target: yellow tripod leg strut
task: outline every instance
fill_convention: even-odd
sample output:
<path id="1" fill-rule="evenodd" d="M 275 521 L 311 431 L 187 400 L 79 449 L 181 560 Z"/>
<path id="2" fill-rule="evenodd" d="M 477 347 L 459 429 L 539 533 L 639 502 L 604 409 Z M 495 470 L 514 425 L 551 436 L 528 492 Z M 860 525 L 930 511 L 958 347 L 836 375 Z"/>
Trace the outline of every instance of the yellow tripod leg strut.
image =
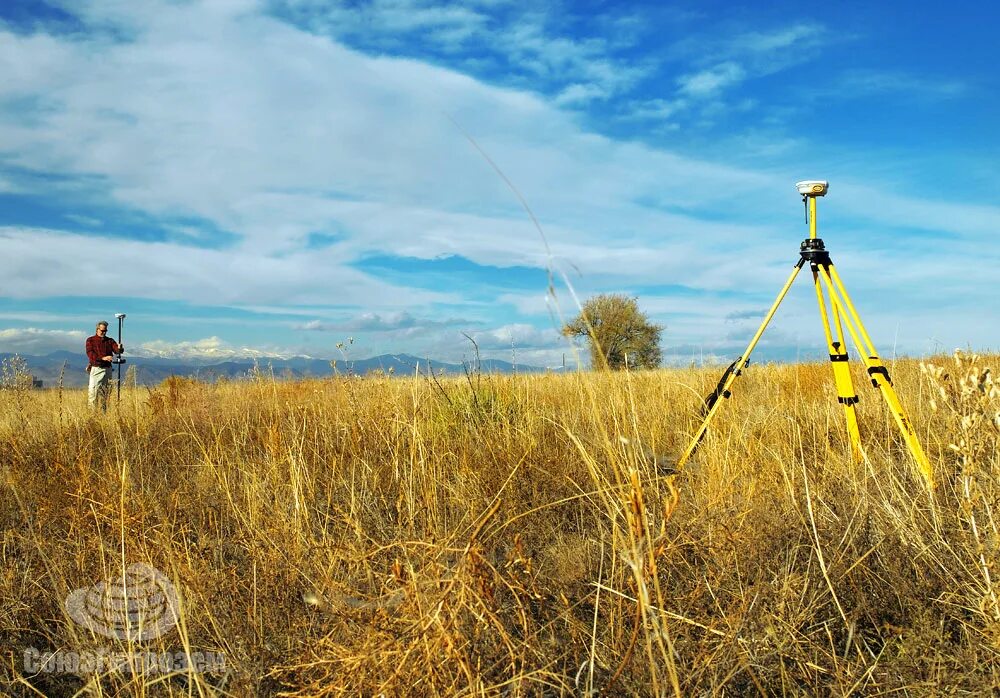
<path id="1" fill-rule="evenodd" d="M 675 467 L 679 470 L 687 462 L 705 434 L 711 421 L 720 408 L 724 400 L 730 396 L 732 386 L 744 367 L 749 363 L 750 356 L 805 262 L 800 259 L 794 268 L 744 352 L 727 370 L 716 389 L 708 411 L 698 429 L 693 436 L 685 450 L 677 462 Z"/>
<path id="2" fill-rule="evenodd" d="M 842 316 L 849 333 L 858 349 L 873 386 L 880 391 L 921 474 L 929 488 L 934 488 L 933 469 L 923 450 L 916 433 L 904 410 L 894 389 L 887 369 L 879 357 L 869 336 L 849 296 L 832 263 L 818 265 L 819 273 L 829 292 L 834 309 Z"/>
<path id="3" fill-rule="evenodd" d="M 848 355 L 838 308 L 836 302 L 831 302 L 833 319 L 837 332 L 837 340 L 833 338 L 830 319 L 827 309 L 818 272 L 814 265 L 813 272 L 813 280 L 826 340 L 839 402 L 843 407 L 848 437 L 855 462 L 862 462 L 866 457 L 862 446 L 855 405 L 859 401 L 851 376 L 848 361 Z"/>

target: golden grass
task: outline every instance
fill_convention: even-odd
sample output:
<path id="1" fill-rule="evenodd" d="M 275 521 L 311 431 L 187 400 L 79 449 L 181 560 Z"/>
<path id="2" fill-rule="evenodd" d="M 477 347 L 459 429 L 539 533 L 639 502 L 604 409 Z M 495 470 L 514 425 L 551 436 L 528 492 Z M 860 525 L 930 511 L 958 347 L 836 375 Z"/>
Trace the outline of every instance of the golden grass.
<path id="1" fill-rule="evenodd" d="M 0 527 L 0 690 L 19 695 L 524 695 L 802 695 L 987 693 L 1000 685 L 1000 607 L 997 596 L 1000 395 L 986 369 L 996 356 L 896 362 L 894 381 L 937 471 L 937 492 L 927 493 L 877 393 L 859 375 L 860 415 L 869 463 L 852 464 L 828 365 L 751 366 L 691 463 L 677 476 L 668 467 L 698 423 L 701 398 L 717 381 L 718 369 L 457 379 L 393 378 L 206 384 L 173 378 L 155 390 L 127 389 L 105 417 L 88 414 L 82 391 L 0 391 Z M 112 576 L 135 561 L 150 564 L 174 579 L 182 598 L 181 623 L 159 638 L 136 644 L 95 636 L 69 619 L 61 604 L 70 591 Z M 117 650 L 199 650 L 225 653 L 225 672 L 154 675 L 24 673 L 23 651 L 110 647 Z"/>

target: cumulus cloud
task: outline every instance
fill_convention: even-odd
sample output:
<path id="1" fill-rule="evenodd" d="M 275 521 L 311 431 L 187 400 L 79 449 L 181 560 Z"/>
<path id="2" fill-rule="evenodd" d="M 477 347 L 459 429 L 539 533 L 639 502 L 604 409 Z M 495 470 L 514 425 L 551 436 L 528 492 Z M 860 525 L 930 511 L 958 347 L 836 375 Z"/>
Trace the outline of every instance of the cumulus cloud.
<path id="1" fill-rule="evenodd" d="M 375 313 L 364 313 L 349 323 L 355 330 L 382 331 L 411 328 L 418 324 L 417 319 L 404 310 L 399 312 L 379 314 Z"/>
<path id="2" fill-rule="evenodd" d="M 290 351 L 279 351 L 256 348 L 235 346 L 216 336 L 212 336 L 198 340 L 184 341 L 155 340 L 142 343 L 136 350 L 129 347 L 131 354 L 142 357 L 150 357 L 184 359 L 227 360 L 228 359 L 277 358 L 289 358 L 295 354 Z"/>
<path id="3" fill-rule="evenodd" d="M 317 320 L 312 320 L 307 322 L 293 324 L 293 329 L 297 330 L 313 332 L 331 332 L 343 329 L 343 326 L 335 323 L 330 323 Z"/>
<path id="4" fill-rule="evenodd" d="M 87 333 L 75 330 L 60 330 L 44 329 L 33 327 L 9 328 L 0 330 L 0 351 L 10 353 L 17 353 L 29 355 L 42 355 L 61 350 L 83 352 Z"/>
<path id="5" fill-rule="evenodd" d="M 539 328 L 532 325 L 521 323 L 514 323 L 487 330 L 470 333 L 481 351 L 520 349 L 548 349 L 567 344 L 566 340 L 554 329 Z"/>
<path id="6" fill-rule="evenodd" d="M 780 286 L 798 244 L 783 213 L 795 204 L 791 171 L 733 166 L 590 132 L 553 97 L 495 85 L 428 63 L 353 50 L 309 23 L 293 26 L 251 0 L 133 3 L 99 0 L 64 4 L 89 30 L 70 34 L 0 32 L 0 151 L 5 155 L 1 189 L 30 192 L 30 177 L 57 174 L 45 184 L 48 195 L 163 219 L 193 219 L 230 236 L 223 247 L 198 240 L 199 226 L 179 224 L 165 242 L 100 237 L 114 226 L 102 217 L 92 236 L 12 226 L 0 229 L 0 245 L 10 261 L 5 294 L 19 298 L 73 296 L 106 281 L 108 269 L 80 262 L 106 251 L 117 291 L 146 298 L 276 308 L 332 332 L 335 320 L 293 306 L 341 305 L 373 316 L 355 319 L 358 327 L 403 333 L 418 329 L 435 305 L 472 307 L 465 290 L 415 288 L 360 272 L 352 264 L 367 253 L 431 258 L 456 253 L 480 265 L 544 267 L 552 262 L 580 285 L 580 294 L 616 287 L 670 284 L 708 291 L 760 289 L 765 297 L 773 274 Z M 857 300 L 891 298 L 893 290 L 921 275 L 920 285 L 968 306 L 988 304 L 997 260 L 989 243 L 1000 219 L 1000 208 L 885 194 L 881 181 L 835 182 L 854 226 L 840 238 L 841 248 L 860 250 L 887 225 L 903 225 L 960 238 L 930 264 L 915 244 L 893 251 L 892 265 L 861 254 L 842 256 L 863 281 Z M 742 82 L 772 70 L 831 39 L 819 25 L 797 23 L 767 32 L 737 34 L 702 47 L 698 36 L 684 49 L 698 55 L 673 94 L 645 105 L 666 119 L 695 103 L 711 102 Z M 563 105 L 597 99 L 634 80 L 598 41 L 552 42 L 544 22 L 512 30 L 511 56 L 540 75 L 559 75 Z M 427 7 L 425 13 L 413 2 L 373 4 L 386 23 L 409 22 L 406 31 L 450 31 L 454 45 L 480 31 L 477 4 L 461 11 Z M 506 185 L 453 123 L 461 123 L 525 196 L 545 227 L 552 258 Z M 489 308 L 548 317 L 544 289 L 490 299 Z M 711 296 L 701 306 L 714 323 L 666 319 L 672 330 L 698 336 L 722 332 L 723 312 Z M 310 234 L 335 228 L 339 235 L 323 249 L 307 249 Z M 664 314 L 689 305 L 686 299 L 661 299 Z M 726 192 L 726 215 L 720 216 L 719 191 Z"/>
<path id="7" fill-rule="evenodd" d="M 260 257 L 295 250 L 314 231 L 336 222 L 346 237 L 323 261 L 344 263 L 365 250 L 390 250 L 399 245 L 426 258 L 458 252 L 478 263 L 509 265 L 544 261 L 543 246 L 511 194 L 445 115 L 472 127 L 472 133 L 539 211 L 556 251 L 565 243 L 599 247 L 625 220 L 636 241 L 676 239 L 725 228 L 699 221 L 698 208 L 713 205 L 720 187 L 752 213 L 785 199 L 786 180 L 763 173 L 710 163 L 637 144 L 617 142 L 582 130 L 570 117 L 530 93 L 493 87 L 448 70 L 407 60 L 367 56 L 259 13 L 255 3 L 229 3 L 226 10 L 201 3 L 144 3 L 137 7 L 98 1 L 81 10 L 90 22 L 130 27 L 132 39 L 3 35 L 0 67 L 17 77 L 0 85 L 3 96 L 42 99 L 50 106 L 34 120 L 20 111 L 0 110 L 0 146 L 18 165 L 104 180 L 116 202 L 156 215 L 168 212 L 198 217 L 241 237 L 235 253 Z M 686 83 L 693 92 L 711 91 L 738 73 L 738 65 L 722 63 L 727 68 L 693 75 Z M 243 286 L 251 279 L 266 286 L 270 258 L 242 279 L 234 271 L 248 264 L 215 264 L 215 276 Z M 665 210 L 691 210 L 691 215 L 665 214 Z"/>

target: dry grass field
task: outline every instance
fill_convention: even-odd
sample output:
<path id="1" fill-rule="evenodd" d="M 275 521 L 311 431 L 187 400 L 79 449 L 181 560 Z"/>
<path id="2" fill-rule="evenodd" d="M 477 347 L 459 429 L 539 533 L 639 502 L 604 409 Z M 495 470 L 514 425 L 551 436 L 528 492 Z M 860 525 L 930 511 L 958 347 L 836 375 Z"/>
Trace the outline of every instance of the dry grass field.
<path id="1" fill-rule="evenodd" d="M 701 398 L 715 385 L 720 369 L 430 379 L 380 376 L 283 383 L 260 375 L 245 382 L 210 385 L 174 378 L 154 390 L 126 388 L 105 416 L 88 415 L 82 391 L 0 390 L 0 694 L 45 696 L 608 695 L 986 695 L 1000 687 L 1000 530 L 1000 459 L 997 448 L 1000 394 L 988 371 L 998 357 L 963 355 L 894 363 L 891 375 L 936 469 L 937 490 L 926 490 L 875 390 L 858 375 L 859 411 L 869 462 L 852 463 L 828 364 L 750 366 L 694 458 L 678 475 L 668 467 L 698 423 Z M 72 591 L 118 576 L 133 563 L 146 563 L 171 578 L 179 596 L 179 616 L 169 630 L 147 641 L 104 637 L 71 620 L 63 602 Z M 225 659 L 211 671 L 67 673 L 25 669 L 28 652 L 211 652 Z"/>

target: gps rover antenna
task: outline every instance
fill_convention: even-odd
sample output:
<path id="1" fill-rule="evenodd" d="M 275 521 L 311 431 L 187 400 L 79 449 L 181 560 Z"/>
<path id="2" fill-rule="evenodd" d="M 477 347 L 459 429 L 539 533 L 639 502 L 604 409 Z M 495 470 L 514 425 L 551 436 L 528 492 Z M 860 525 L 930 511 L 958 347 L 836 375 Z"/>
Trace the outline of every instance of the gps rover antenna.
<path id="1" fill-rule="evenodd" d="M 116 400 L 120 402 L 121 383 L 122 375 L 122 365 L 127 361 L 120 353 L 114 362 L 117 363 L 117 395 Z M 120 349 L 123 342 L 123 322 L 126 317 L 126 313 L 116 313 L 115 316 L 118 320 L 118 343 Z"/>

